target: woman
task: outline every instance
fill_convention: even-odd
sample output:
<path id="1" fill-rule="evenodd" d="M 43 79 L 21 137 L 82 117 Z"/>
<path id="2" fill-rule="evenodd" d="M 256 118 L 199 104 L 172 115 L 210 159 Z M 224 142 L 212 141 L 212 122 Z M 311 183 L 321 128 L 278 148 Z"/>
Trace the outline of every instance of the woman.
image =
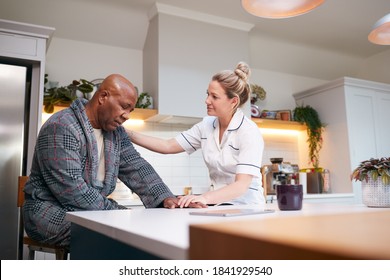
<path id="1" fill-rule="evenodd" d="M 240 108 L 249 100 L 251 91 L 249 81 L 250 69 L 246 63 L 240 62 L 234 71 L 228 70 L 222 71 L 214 75 L 208 87 L 206 102 L 208 116 L 188 130 L 171 139 L 161 139 L 145 135 L 132 131 L 127 131 L 134 143 L 153 151 L 164 154 L 172 154 L 186 151 L 190 154 L 198 149 L 202 149 L 203 156 L 209 171 L 210 180 L 214 189 L 200 195 L 189 195 L 181 197 L 178 202 L 180 207 L 187 207 L 190 203 L 217 204 L 257 204 L 264 203 L 263 189 L 261 185 L 261 175 L 260 171 L 264 142 L 260 132 L 255 123 L 245 116 Z"/>

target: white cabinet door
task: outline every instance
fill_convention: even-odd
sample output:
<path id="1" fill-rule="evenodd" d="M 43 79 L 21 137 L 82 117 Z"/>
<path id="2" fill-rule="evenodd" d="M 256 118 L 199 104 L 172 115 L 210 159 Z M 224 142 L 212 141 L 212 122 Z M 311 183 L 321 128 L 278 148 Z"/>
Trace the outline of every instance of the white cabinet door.
<path id="1" fill-rule="evenodd" d="M 390 106 L 390 92 L 385 92 L 377 91 L 375 92 L 376 100 L 375 112 L 377 122 L 376 129 L 376 137 L 378 150 L 377 151 L 377 157 L 390 157 L 390 143 L 389 145 L 390 137 L 390 128 L 389 130 L 390 122 L 390 114 L 389 110 Z"/>
<path id="2" fill-rule="evenodd" d="M 351 157 L 351 162 L 356 165 L 360 161 L 368 159 L 372 157 L 379 157 L 390 156 L 390 144 L 389 146 L 390 132 L 389 126 L 390 120 L 389 108 L 390 104 L 390 92 L 374 90 L 370 90 L 366 88 L 348 87 L 346 89 L 348 128 Z"/>
<path id="3" fill-rule="evenodd" d="M 368 159 L 377 155 L 376 132 L 375 99 L 373 92 L 367 90 L 367 89 L 355 87 L 346 87 L 346 102 L 347 118 L 350 155 L 352 166 L 354 166 L 360 161 Z"/>

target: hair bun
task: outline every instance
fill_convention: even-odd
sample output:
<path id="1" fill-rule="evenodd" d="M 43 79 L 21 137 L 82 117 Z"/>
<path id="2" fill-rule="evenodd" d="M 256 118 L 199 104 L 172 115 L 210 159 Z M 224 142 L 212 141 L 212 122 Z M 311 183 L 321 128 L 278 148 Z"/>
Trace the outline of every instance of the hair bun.
<path id="1" fill-rule="evenodd" d="M 250 74 L 250 70 L 248 65 L 246 63 L 242 62 L 239 62 L 235 70 L 234 71 L 237 76 L 241 79 L 246 82 L 248 79 Z"/>
<path id="2" fill-rule="evenodd" d="M 245 81 L 247 81 L 248 77 L 246 73 L 245 73 L 240 69 L 235 69 L 235 74 L 241 79 Z"/>

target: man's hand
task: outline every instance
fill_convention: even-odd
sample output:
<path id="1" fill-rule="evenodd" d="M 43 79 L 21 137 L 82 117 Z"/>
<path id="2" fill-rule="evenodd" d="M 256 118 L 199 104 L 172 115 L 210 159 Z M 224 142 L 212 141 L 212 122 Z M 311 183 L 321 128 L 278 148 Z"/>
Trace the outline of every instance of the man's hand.
<path id="1" fill-rule="evenodd" d="M 163 204 L 164 206 L 164 208 L 174 209 L 175 208 L 180 208 L 178 201 L 179 201 L 177 197 L 171 197 L 165 199 Z M 191 208 L 207 208 L 208 206 L 202 203 L 198 202 L 192 202 L 194 203 L 189 203 L 188 207 L 187 205 L 186 207 Z"/>

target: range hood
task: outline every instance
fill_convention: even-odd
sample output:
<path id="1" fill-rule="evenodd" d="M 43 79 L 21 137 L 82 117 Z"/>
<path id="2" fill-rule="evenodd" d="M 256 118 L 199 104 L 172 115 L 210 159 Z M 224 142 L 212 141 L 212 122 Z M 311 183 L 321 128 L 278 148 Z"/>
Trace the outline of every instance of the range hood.
<path id="1" fill-rule="evenodd" d="M 146 121 L 173 124 L 193 124 L 198 122 L 207 114 L 205 102 L 207 88 L 211 78 L 216 72 L 226 69 L 232 69 L 241 61 L 249 62 L 249 32 L 254 25 L 213 16 L 162 4 L 157 2 L 149 14 L 149 25 L 143 52 L 143 91 L 148 92 L 153 98 L 154 107 L 159 113 Z"/>

